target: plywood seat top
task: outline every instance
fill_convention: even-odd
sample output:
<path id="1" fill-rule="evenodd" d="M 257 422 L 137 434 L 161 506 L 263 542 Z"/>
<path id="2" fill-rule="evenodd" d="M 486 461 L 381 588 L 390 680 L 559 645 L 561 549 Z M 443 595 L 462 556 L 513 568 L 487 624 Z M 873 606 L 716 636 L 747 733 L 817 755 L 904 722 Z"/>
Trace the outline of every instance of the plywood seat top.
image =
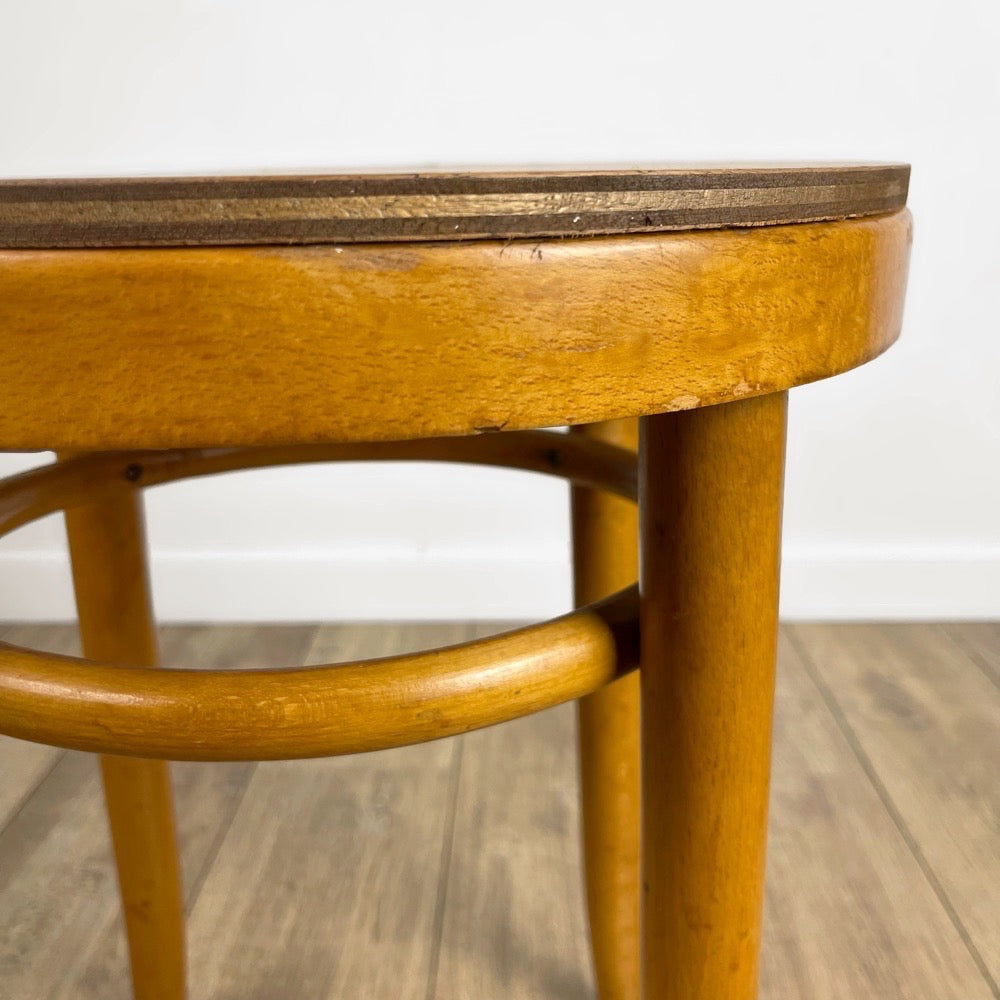
<path id="1" fill-rule="evenodd" d="M 278 176 L 0 180 L 0 248 L 49 248 L 308 244 L 632 234 L 676 230 L 756 226 L 843 219 L 894 212 L 905 205 L 910 171 L 907 165 L 729 165 L 634 168 L 373 173 Z"/>

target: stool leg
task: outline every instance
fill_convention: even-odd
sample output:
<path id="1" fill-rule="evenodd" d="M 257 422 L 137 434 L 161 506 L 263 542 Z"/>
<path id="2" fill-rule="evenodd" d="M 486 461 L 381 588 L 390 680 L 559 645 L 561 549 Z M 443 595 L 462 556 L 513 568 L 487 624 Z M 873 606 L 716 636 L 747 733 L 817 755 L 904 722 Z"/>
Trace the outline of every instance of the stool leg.
<path id="1" fill-rule="evenodd" d="M 641 666 L 643 799 L 643 996 L 648 1000 L 752 1000 L 757 994 L 776 640 L 782 484 L 786 398 L 784 393 L 642 419 L 640 450 L 640 509 L 642 544 Z"/>
<path id="2" fill-rule="evenodd" d="M 183 906 L 176 847 L 169 766 L 166 762 L 119 757 L 101 757 L 102 774 L 129 946 L 135 1000 L 182 1000 L 185 991 Z M 99 503 L 67 511 L 66 520 L 84 655 L 93 659 L 134 664 L 156 664 L 157 652 L 147 572 L 141 497 L 124 489 Z"/>
<path id="3" fill-rule="evenodd" d="M 578 701 L 579 749 L 585 871 L 591 941 L 599 997 L 603 1000 L 639 1000 L 639 677 L 634 673 Z M 574 486 L 572 500 L 575 600 L 578 606 L 598 600 L 635 582 L 638 574 L 638 518 L 634 504 L 606 493 Z M 638 420 L 620 420 L 574 428 L 575 432 L 633 450 L 637 449 Z"/>

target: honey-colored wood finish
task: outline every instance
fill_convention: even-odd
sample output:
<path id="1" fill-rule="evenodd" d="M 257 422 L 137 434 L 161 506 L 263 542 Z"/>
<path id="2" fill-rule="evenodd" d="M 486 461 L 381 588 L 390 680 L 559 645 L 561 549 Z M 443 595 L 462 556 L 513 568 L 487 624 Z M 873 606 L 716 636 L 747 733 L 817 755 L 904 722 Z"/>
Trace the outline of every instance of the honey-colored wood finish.
<path id="1" fill-rule="evenodd" d="M 185 962 L 183 908 L 168 765 L 162 761 L 106 756 L 101 760 L 104 788 L 128 939 L 135 1000 L 183 1000 L 185 993 Z M 141 497 L 122 486 L 115 496 L 67 512 L 66 521 L 84 655 L 113 664 L 153 664 L 158 659 L 146 562 Z"/>
<path id="2" fill-rule="evenodd" d="M 650 1000 L 753 1000 L 757 993 L 777 621 L 779 555 L 786 398 L 777 394 L 694 411 L 643 418 L 640 435 L 643 832 L 643 997 Z"/>
<path id="3" fill-rule="evenodd" d="M 0 448 L 96 452 L 0 482 L 0 535 L 51 511 L 67 508 L 87 661 L 0 645 L 0 731 L 62 746 L 141 757 L 244 760 L 339 754 L 432 740 L 590 695 L 636 665 L 642 632 L 642 789 L 637 789 L 635 681 L 620 682 L 582 706 L 581 723 L 591 917 L 601 1000 L 752 1000 L 756 993 L 776 624 L 778 556 L 786 389 L 850 369 L 882 352 L 898 336 L 910 236 L 905 168 L 771 170 L 105 182 L 17 182 L 0 185 L 0 268 Z M 373 458 L 477 461 L 565 476 L 576 486 L 577 611 L 560 619 L 448 649 L 322 667 L 243 671 L 155 669 L 138 491 L 185 477 L 290 462 Z M 183 951 L 167 770 L 159 762 L 112 757 L 104 771 L 139 1000 L 177 1000 L 183 993 Z M 621 447 L 630 427 L 605 422 L 641 416 L 642 600 L 630 582 L 636 553 L 634 515 L 597 489 L 635 498 L 636 456 Z M 636 963 L 636 810 L 642 798 L 642 956 Z M 427 995 L 467 982 L 431 960 Z M 524 429 L 602 423 L 569 437 Z M 310 972 L 293 980 L 308 993 L 327 980 Z M 447 899 L 439 896 L 433 925 L 448 928 Z M 439 760 L 457 777 L 461 754 Z M 319 816 L 309 793 L 301 816 Z M 621 234 L 554 240 L 553 234 Z"/>
<path id="4" fill-rule="evenodd" d="M 456 438 L 316 446 L 92 454 L 38 468 L 0 480 L 0 537 L 46 514 L 115 497 L 122 488 L 142 489 L 189 478 L 249 469 L 318 462 L 355 461 L 435 461 L 489 465 L 536 472 L 565 478 L 576 484 L 603 489 L 633 500 L 637 495 L 637 473 L 634 453 L 599 441 L 546 431 L 532 431 L 470 438 Z"/>
<path id="5" fill-rule="evenodd" d="M 896 211 L 905 204 L 910 168 L 903 165 L 716 166 L 633 169 L 336 175 L 23 181 L 0 181 L 0 247 L 48 247 L 363 242 L 575 235 L 814 221 Z"/>
<path id="6" fill-rule="evenodd" d="M 132 1000 L 128 958 L 106 822 L 101 809 L 100 771 L 93 756 L 69 751 L 0 839 L 0 884 L 0 970 L 0 996 L 36 1000 Z M 256 765 L 244 763 L 214 764 L 171 764 L 176 804 L 177 829 L 187 909 L 204 894 L 206 876 L 216 867 L 218 849 L 239 808 Z M 277 662 L 305 661 L 316 630 L 315 626 L 250 626 L 218 628 L 171 626 L 160 631 L 160 656 L 163 665 L 196 661 L 212 667 L 272 665 Z M 10 630 L 9 641 L 67 654 L 78 652 L 66 639 L 77 631 L 71 626 L 21 625 Z M 206 997 L 202 984 L 191 979 L 193 996 Z M 205 943 L 213 947 L 222 932 L 216 927 Z"/>
<path id="7" fill-rule="evenodd" d="M 597 983 L 601 1000 L 638 1000 L 640 989 L 640 855 L 639 676 L 633 673 L 578 701 L 578 714 L 582 825 L 590 934 Z M 634 506 L 618 496 L 576 486 L 572 491 L 574 590 L 576 605 L 585 605 L 617 591 L 638 576 L 638 517 Z M 635 451 L 638 445 L 638 422 L 632 419 L 574 428 L 588 437 Z"/>
<path id="8" fill-rule="evenodd" d="M 0 732 L 77 749 L 180 760 L 247 760 L 321 756 L 377 749 L 430 740 L 502 721 L 585 695 L 635 667 L 638 659 L 637 590 L 634 586 L 562 618 L 463 646 L 366 663 L 261 671 L 162 670 L 93 663 L 0 645 Z M 148 485 L 220 470 L 268 464 L 267 451 L 113 454 L 84 457 L 15 476 L 0 484 L 0 535 L 60 507 L 117 503 L 141 482 Z M 635 496 L 635 459 L 632 452 L 599 442 L 543 431 L 476 441 L 433 441 L 374 446 L 279 450 L 270 454 L 276 464 L 311 457 L 449 457 L 474 462 L 478 451 L 489 463 L 532 468 Z"/>
<path id="9" fill-rule="evenodd" d="M 180 760 L 256 760 L 301 758 L 362 752 L 428 741 L 505 721 L 583 696 L 637 666 L 637 593 L 634 587 L 606 600 L 549 622 L 447 649 L 359 663 L 261 671 L 159 670 L 137 667 L 126 669 L 0 646 L 0 723 L 5 734 L 77 749 Z"/>
<path id="10" fill-rule="evenodd" d="M 352 246 L 50 251 L 0 251 L 0 361 L 0 448 L 85 450 L 279 444 L 414 438 L 573 424 L 702 406 L 781 390 L 844 371 L 881 353 L 899 333 L 910 232 L 909 215 L 903 213 L 834 223 L 570 240 Z"/>

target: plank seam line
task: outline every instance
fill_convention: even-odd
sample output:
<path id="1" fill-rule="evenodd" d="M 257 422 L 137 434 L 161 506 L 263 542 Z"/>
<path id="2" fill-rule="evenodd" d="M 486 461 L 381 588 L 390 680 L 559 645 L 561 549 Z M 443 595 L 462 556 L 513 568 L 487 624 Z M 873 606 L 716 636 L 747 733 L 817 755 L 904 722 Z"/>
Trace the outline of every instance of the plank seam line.
<path id="1" fill-rule="evenodd" d="M 4 823 L 0 828 L 0 835 L 13 825 L 34 795 L 47 780 L 66 755 L 66 750 L 60 750 L 51 764 L 23 795 Z"/>
<path id="2" fill-rule="evenodd" d="M 192 914 L 197 901 L 224 842 L 229 833 L 235 819 L 240 810 L 247 795 L 252 780 L 260 762 L 252 762 L 241 788 L 225 820 L 217 831 L 199 870 L 192 883 L 189 896 L 185 901 L 185 913 L 188 918 Z M 211 764 L 198 764 L 198 766 L 215 766 Z M 171 772 L 173 775 L 173 767 L 175 762 L 171 762 Z"/>
<path id="3" fill-rule="evenodd" d="M 976 650 L 967 645 L 959 636 L 954 634 L 952 630 L 953 626 L 946 623 L 941 623 L 941 630 L 953 646 L 959 651 L 984 674 L 988 682 L 1000 690 L 1000 676 L 996 675 L 988 664 L 985 658 Z"/>
<path id="4" fill-rule="evenodd" d="M 439 866 L 438 888 L 433 919 L 432 944 L 428 973 L 426 1000 L 433 1000 L 436 994 L 441 950 L 443 943 L 443 930 L 457 813 L 457 802 L 459 794 L 464 748 L 464 741 L 460 738 L 455 738 L 454 758 L 451 769 L 452 785 L 446 810 L 444 835 L 442 839 L 441 858 Z"/>
<path id="5" fill-rule="evenodd" d="M 916 861 L 929 885 L 939 901 L 995 998 L 1000 999 L 1000 988 L 962 921 L 958 913 L 897 808 L 888 790 L 878 775 L 871 759 L 864 749 L 831 690 L 822 678 L 815 662 L 806 650 L 804 644 L 791 628 L 785 633 L 845 739 L 855 755 L 895 826 Z"/>

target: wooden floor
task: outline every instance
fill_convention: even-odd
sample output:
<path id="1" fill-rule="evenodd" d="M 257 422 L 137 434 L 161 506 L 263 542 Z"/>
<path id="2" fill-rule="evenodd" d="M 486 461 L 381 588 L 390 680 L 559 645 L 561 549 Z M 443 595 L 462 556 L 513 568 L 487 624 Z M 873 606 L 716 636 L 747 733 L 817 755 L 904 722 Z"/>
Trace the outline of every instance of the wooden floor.
<path id="1" fill-rule="evenodd" d="M 326 761 L 175 766 L 190 934 L 190 979 L 192 1000 L 494 1000 L 576 1000 L 593 996 L 581 892 L 572 708 L 564 707 L 510 724 L 425 746 Z M 1000 633 L 997 625 L 787 626 L 781 642 L 762 986 L 763 1000 L 986 1000 L 1000 997 Z M 0 745 L 0 996 L 6 1000 L 113 1000 L 130 995 L 95 763 L 87 756 L 3 739 Z M 259 665 L 363 657 L 463 639 L 489 630 L 457 624 L 389 626 L 168 627 L 161 633 L 165 660 L 172 664 Z M 8 640 L 69 653 L 76 641 L 68 627 L 15 626 L 0 632 Z"/>

